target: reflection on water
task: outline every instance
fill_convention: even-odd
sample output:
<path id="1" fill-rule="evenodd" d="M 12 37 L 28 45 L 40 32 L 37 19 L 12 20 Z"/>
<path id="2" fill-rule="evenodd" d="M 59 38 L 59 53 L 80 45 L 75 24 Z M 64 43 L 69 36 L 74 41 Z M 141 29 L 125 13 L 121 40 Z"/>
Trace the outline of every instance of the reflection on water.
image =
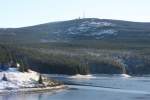
<path id="1" fill-rule="evenodd" d="M 0 100 L 50 100 L 47 98 L 50 98 L 48 97 L 59 93 L 63 91 L 66 91 L 64 90 L 52 90 L 54 91 L 46 92 L 32 93 L 27 94 L 19 93 L 11 93 L 13 94 L 4 95 L 0 96 Z"/>
<path id="2" fill-rule="evenodd" d="M 0 96 L 0 100 L 84 100 L 82 99 L 91 100 L 134 100 L 150 100 L 150 86 L 149 88 L 150 82 L 150 78 L 148 77 L 128 77 L 128 78 L 121 75 L 99 75 L 89 76 L 95 78 L 82 78 L 66 76 L 51 75 L 48 77 L 58 79 L 63 81 L 71 88 L 67 90 L 65 90 L 55 91 L 42 93 L 24 94 L 18 93 L 20 94 L 12 94 Z"/>

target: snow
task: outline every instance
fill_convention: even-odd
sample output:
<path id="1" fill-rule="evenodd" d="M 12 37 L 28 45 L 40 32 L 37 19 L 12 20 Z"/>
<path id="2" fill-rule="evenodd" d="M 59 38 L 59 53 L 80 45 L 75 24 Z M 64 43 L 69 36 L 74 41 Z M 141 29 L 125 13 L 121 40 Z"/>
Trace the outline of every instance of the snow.
<path id="1" fill-rule="evenodd" d="M 112 29 L 107 29 L 109 30 L 103 30 L 99 32 L 92 33 L 92 35 L 96 35 L 109 34 L 113 34 L 117 32 L 118 31 L 116 31 Z"/>
<path id="2" fill-rule="evenodd" d="M 93 26 L 99 27 L 108 26 L 113 26 L 113 24 L 108 22 L 91 22 L 90 25 Z"/>
<path id="3" fill-rule="evenodd" d="M 22 73 L 22 72 L 17 71 L 17 69 L 15 68 L 11 68 L 7 71 L 0 72 L 0 89 L 13 89 L 24 88 L 35 87 L 39 77 L 39 74 L 36 72 L 29 70 L 29 72 Z M 5 74 L 8 80 L 9 81 L 3 81 L 2 78 L 4 74 Z"/>
<path id="4" fill-rule="evenodd" d="M 87 79 L 96 78 L 94 76 L 90 75 L 82 75 L 78 74 L 70 77 L 68 78 L 79 79 Z"/>
<path id="5" fill-rule="evenodd" d="M 20 88 L 18 86 L 11 82 L 3 81 L 1 81 L 0 84 L 0 89 L 4 89 L 13 88 Z"/>
<path id="6" fill-rule="evenodd" d="M 110 22 L 104 21 L 99 21 L 92 20 L 88 21 L 84 21 L 78 25 L 77 26 L 73 26 L 69 28 L 66 30 L 67 34 L 71 34 L 74 35 L 84 33 L 81 35 L 90 36 L 96 36 L 94 35 L 100 36 L 104 34 L 113 35 L 117 35 L 117 30 L 116 30 L 111 27 L 115 26 L 116 26 L 116 25 Z M 107 29 L 103 28 L 105 27 L 110 27 Z M 93 30 L 93 32 L 89 32 L 92 30 Z M 94 31 L 95 29 L 95 33 Z"/>
<path id="7" fill-rule="evenodd" d="M 83 23 L 79 26 L 83 27 L 87 26 L 92 27 L 98 27 L 111 26 L 115 26 L 115 25 L 109 22 L 103 21 L 84 21 L 86 22 L 81 22 Z"/>
<path id="8" fill-rule="evenodd" d="M 18 69 L 20 66 L 20 64 L 18 62 L 17 65 Z"/>
<path id="9" fill-rule="evenodd" d="M 130 78 L 131 76 L 127 74 L 122 74 L 120 75 L 126 78 Z"/>
<path id="10" fill-rule="evenodd" d="M 97 28 L 109 26 L 114 26 L 114 24 L 107 22 L 100 22 L 88 21 L 84 21 L 86 22 L 82 22 L 81 25 L 79 25 L 76 29 L 80 31 L 86 31 L 92 28 Z M 74 29 L 75 28 L 72 28 L 68 30 Z"/>

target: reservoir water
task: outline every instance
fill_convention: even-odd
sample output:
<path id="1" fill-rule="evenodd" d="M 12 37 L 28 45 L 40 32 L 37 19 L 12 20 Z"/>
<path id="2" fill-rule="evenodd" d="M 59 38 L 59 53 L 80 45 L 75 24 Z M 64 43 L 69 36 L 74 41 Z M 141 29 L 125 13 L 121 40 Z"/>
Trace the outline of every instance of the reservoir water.
<path id="1" fill-rule="evenodd" d="M 0 100 L 150 100 L 150 76 L 145 76 L 139 77 L 133 76 L 135 77 L 130 77 L 127 75 L 90 75 L 84 76 L 78 75 L 74 76 L 54 75 L 46 75 L 50 78 L 57 79 L 63 81 L 69 88 L 65 90 L 53 91 L 49 92 L 37 93 L 24 94 L 20 93 L 16 94 L 11 93 L 13 94 L 4 95 L 0 96 Z"/>

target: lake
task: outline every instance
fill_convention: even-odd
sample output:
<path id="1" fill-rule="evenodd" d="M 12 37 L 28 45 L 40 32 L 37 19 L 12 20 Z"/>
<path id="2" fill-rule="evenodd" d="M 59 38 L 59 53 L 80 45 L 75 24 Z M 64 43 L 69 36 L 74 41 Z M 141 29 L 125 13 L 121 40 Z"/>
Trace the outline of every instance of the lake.
<path id="1" fill-rule="evenodd" d="M 145 76 L 139 77 L 133 76 L 135 77 L 129 77 L 122 75 L 93 75 L 83 76 L 79 75 L 75 76 L 55 75 L 46 75 L 50 78 L 52 78 L 60 80 L 64 82 L 69 88 L 70 89 L 56 91 L 40 93 L 24 94 L 19 93 L 17 94 L 12 94 L 0 96 L 0 100 L 85 100 L 83 99 L 88 100 L 150 100 L 150 76 Z"/>

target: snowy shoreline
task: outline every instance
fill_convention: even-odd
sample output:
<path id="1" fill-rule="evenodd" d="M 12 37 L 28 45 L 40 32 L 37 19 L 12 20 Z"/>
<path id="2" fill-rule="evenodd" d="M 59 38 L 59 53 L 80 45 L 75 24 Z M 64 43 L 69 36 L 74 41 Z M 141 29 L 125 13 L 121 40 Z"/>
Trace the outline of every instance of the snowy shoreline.
<path id="1" fill-rule="evenodd" d="M 0 91 L 0 95 L 14 94 L 17 93 L 21 94 L 22 93 L 32 93 L 45 92 L 50 92 L 56 90 L 61 90 L 69 88 L 68 87 L 64 85 L 59 85 L 61 86 L 46 87 L 40 88 L 25 88 L 15 89 L 9 90 L 7 89 L 3 90 L 5 89 L 1 90 Z"/>
<path id="2" fill-rule="evenodd" d="M 9 70 L 0 72 L 0 95 L 5 94 L 21 93 L 40 92 L 55 90 L 64 89 L 68 86 L 63 85 L 61 82 L 51 79 L 49 79 L 46 77 L 41 75 L 41 74 L 31 70 L 28 70 L 28 72 L 19 72 L 17 68 L 9 68 Z M 40 83 L 39 81 L 40 78 Z"/>

